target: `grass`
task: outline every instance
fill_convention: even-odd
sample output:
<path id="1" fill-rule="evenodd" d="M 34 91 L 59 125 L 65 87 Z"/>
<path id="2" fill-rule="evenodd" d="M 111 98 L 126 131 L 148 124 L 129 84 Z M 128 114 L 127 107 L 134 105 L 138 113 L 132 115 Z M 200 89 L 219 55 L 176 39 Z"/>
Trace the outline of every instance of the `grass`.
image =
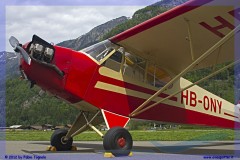
<path id="1" fill-rule="evenodd" d="M 234 134 L 234 130 L 224 129 L 210 129 L 206 130 L 192 129 L 179 129 L 177 130 L 171 130 L 149 131 L 130 131 L 134 141 L 207 141 L 230 140 L 234 140 L 235 138 Z M 6 131 L 6 140 L 9 141 L 49 141 L 53 131 Z M 82 133 L 75 137 L 74 138 L 75 141 L 100 141 L 103 139 L 93 131 L 88 131 L 83 133 Z"/>

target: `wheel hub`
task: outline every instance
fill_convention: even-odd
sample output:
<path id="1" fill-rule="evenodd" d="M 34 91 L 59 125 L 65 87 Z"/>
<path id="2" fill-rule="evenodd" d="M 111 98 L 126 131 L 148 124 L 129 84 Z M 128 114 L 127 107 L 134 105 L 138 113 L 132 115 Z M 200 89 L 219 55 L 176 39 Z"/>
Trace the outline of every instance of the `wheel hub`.
<path id="1" fill-rule="evenodd" d="M 65 136 L 64 135 L 61 139 L 61 143 L 63 144 L 67 144 L 67 140 L 65 140 Z"/>
<path id="2" fill-rule="evenodd" d="M 118 145 L 122 148 L 126 145 L 126 140 L 122 137 L 123 138 L 119 138 L 117 141 Z"/>

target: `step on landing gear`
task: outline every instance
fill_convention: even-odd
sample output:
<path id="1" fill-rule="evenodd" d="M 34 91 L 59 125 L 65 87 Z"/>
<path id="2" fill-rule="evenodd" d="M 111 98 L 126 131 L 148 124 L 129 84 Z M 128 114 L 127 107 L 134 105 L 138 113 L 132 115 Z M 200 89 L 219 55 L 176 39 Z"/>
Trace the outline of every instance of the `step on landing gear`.
<path id="1" fill-rule="evenodd" d="M 133 145 L 133 142 L 131 134 L 125 129 L 121 127 L 114 127 L 107 131 L 108 132 L 104 135 L 103 144 L 104 149 L 107 151 L 104 156 L 106 157 L 110 157 L 117 156 L 115 157 L 122 156 L 132 156 L 131 150 Z"/>

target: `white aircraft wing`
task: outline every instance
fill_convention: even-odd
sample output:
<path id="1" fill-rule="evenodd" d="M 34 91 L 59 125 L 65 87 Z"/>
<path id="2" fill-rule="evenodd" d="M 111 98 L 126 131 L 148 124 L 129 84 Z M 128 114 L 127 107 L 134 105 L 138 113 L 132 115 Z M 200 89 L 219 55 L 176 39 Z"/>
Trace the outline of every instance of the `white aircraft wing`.
<path id="1" fill-rule="evenodd" d="M 109 40 L 125 48 L 127 52 L 137 55 L 159 66 L 163 69 L 169 72 L 170 75 L 177 75 L 199 57 L 236 27 L 240 22 L 240 0 L 192 0 L 182 5 L 172 9 L 134 27 L 111 38 Z M 234 60 L 234 49 L 235 39 L 234 36 L 217 49 L 208 57 L 192 69 L 193 70 L 210 66 Z"/>

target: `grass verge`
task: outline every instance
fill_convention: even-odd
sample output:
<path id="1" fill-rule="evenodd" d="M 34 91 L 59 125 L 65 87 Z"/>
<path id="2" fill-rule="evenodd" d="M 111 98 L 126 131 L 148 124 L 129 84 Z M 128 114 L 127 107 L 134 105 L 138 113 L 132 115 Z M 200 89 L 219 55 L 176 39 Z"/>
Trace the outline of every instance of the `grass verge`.
<path id="1" fill-rule="evenodd" d="M 180 129 L 176 130 L 171 130 L 149 131 L 130 131 L 134 141 L 215 141 L 234 140 L 234 130 L 224 129 L 210 129 L 206 130 L 192 129 Z M 49 141 L 53 131 L 6 131 L 6 140 L 9 141 Z M 88 131 L 83 133 L 82 133 L 75 137 L 74 138 L 75 141 L 100 141 L 103 139 L 93 131 Z"/>

